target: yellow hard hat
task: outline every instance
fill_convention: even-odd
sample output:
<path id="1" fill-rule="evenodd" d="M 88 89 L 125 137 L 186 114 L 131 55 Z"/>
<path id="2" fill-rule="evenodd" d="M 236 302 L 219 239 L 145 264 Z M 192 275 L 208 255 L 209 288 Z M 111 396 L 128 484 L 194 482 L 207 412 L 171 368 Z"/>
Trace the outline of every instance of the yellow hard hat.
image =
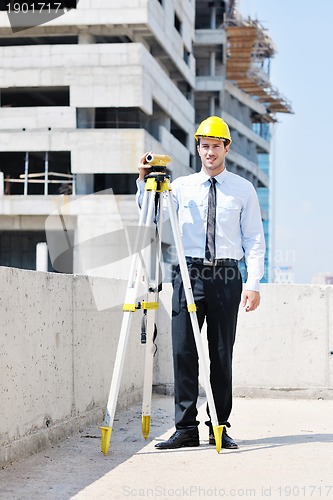
<path id="1" fill-rule="evenodd" d="M 230 143 L 232 142 L 228 125 L 226 123 L 223 119 L 217 116 L 210 116 L 199 124 L 198 128 L 194 136 L 197 141 L 199 137 L 209 137 L 219 139 L 227 139 Z"/>

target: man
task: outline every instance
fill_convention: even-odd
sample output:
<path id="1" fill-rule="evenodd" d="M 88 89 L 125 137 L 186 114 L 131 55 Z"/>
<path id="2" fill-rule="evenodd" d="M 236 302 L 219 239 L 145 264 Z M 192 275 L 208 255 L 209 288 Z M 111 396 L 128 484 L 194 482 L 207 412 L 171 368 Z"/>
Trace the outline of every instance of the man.
<path id="1" fill-rule="evenodd" d="M 200 172 L 175 179 L 171 184 L 173 197 L 177 210 L 185 256 L 187 262 L 200 330 L 206 318 L 208 347 L 210 360 L 210 379 L 219 425 L 225 425 L 222 437 L 222 447 L 232 449 L 239 447 L 226 431 L 226 427 L 231 427 L 228 421 L 232 406 L 232 356 L 240 301 L 247 312 L 255 310 L 260 304 L 259 282 L 263 275 L 265 246 L 259 202 L 253 185 L 245 179 L 228 171 L 225 166 L 225 160 L 232 142 L 228 126 L 220 117 L 212 116 L 200 123 L 195 135 L 198 144 L 196 148 L 203 164 Z M 198 357 L 179 267 L 175 271 L 173 286 L 172 313 L 172 337 L 175 389 L 175 420 L 176 432 L 166 441 L 156 444 L 157 449 L 172 449 L 187 446 L 199 446 L 199 439 L 197 415 L 198 381 Z M 144 188 L 144 177 L 149 172 L 143 155 L 139 168 L 138 195 L 139 201 Z M 243 290 L 237 262 L 245 255 L 248 276 Z M 209 428 L 209 444 L 216 444 L 210 419 L 206 423 Z"/>

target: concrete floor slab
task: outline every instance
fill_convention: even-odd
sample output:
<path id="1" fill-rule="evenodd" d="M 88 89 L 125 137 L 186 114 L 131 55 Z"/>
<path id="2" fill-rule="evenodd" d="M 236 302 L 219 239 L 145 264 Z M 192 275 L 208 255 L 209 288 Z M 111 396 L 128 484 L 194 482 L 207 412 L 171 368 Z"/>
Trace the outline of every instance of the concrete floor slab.
<path id="1" fill-rule="evenodd" d="M 76 500 L 142 498 L 189 498 L 194 499 L 231 497 L 236 498 L 333 498 L 333 431 L 332 424 L 333 400 L 271 399 L 235 398 L 229 434 L 240 444 L 239 450 L 223 450 L 218 455 L 213 446 L 209 446 L 207 428 L 203 423 L 206 418 L 204 400 L 200 399 L 199 415 L 201 447 L 164 451 L 156 450 L 154 446 L 157 441 L 167 438 L 173 431 L 173 401 L 171 397 L 154 395 L 153 402 L 151 437 L 145 442 L 141 435 L 141 405 L 137 405 L 116 415 L 109 453 L 106 457 L 100 451 L 100 432 L 97 426 L 91 428 L 21 462 L 14 463 L 0 471 L 0 500 L 42 499 L 47 500 Z"/>

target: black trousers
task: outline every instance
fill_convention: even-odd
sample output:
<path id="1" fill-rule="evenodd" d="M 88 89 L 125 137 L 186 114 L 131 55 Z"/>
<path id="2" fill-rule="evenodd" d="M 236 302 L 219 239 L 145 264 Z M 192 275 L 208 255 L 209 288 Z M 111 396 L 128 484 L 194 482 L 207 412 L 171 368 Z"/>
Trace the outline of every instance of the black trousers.
<path id="1" fill-rule="evenodd" d="M 237 318 L 242 288 L 242 279 L 237 267 L 213 267 L 196 264 L 188 264 L 188 268 L 195 302 L 200 330 L 205 319 L 207 324 L 207 336 L 210 361 L 210 380 L 219 424 L 225 424 L 228 420 L 232 406 L 232 357 L 236 331 Z M 175 404 L 175 423 L 177 429 L 191 428 L 198 425 L 197 416 L 198 381 L 199 372 L 197 351 L 190 318 L 187 308 L 183 284 L 178 266 L 175 272 L 173 282 L 172 315 L 172 344 L 173 348 Z"/>

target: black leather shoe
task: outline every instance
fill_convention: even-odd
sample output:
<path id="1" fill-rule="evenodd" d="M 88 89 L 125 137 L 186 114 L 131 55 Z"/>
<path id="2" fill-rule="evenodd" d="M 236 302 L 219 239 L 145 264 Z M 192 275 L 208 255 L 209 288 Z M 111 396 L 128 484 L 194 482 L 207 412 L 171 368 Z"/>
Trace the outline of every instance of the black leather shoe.
<path id="1" fill-rule="evenodd" d="M 174 449 L 184 447 L 192 447 L 199 446 L 200 442 L 199 441 L 199 434 L 197 429 L 192 429 L 188 430 L 184 429 L 185 430 L 178 430 L 166 441 L 156 444 L 155 447 L 162 450 L 169 449 Z"/>
<path id="2" fill-rule="evenodd" d="M 229 449 L 238 449 L 238 446 L 236 442 L 227 434 L 226 427 L 223 428 L 222 439 L 222 448 Z M 210 429 L 209 434 L 209 444 L 216 446 L 215 445 L 215 439 L 213 431 L 213 429 Z"/>

